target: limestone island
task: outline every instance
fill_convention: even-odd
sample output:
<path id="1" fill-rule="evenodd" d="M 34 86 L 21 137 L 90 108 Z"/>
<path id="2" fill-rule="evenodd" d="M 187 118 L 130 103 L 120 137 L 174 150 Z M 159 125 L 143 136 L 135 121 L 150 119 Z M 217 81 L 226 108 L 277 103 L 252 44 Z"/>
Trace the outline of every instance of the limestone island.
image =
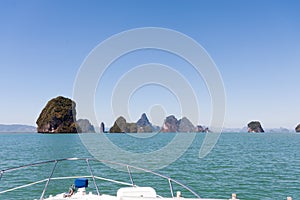
<path id="1" fill-rule="evenodd" d="M 47 133 L 51 134 L 58 133 L 95 133 L 95 129 L 88 119 L 82 119 L 76 120 L 76 103 L 72 100 L 65 97 L 59 96 L 50 100 L 43 109 L 38 118 L 36 122 L 37 126 L 37 133 Z M 184 117 L 178 120 L 174 115 L 167 116 L 164 121 L 162 126 L 156 126 L 151 123 L 145 113 L 143 113 L 138 121 L 129 123 L 126 120 L 123 116 L 118 117 L 111 128 L 109 129 L 109 133 L 138 133 L 167 132 L 182 132 L 186 133 L 193 132 L 210 132 L 208 128 L 205 128 L 199 125 L 195 127 L 192 123 L 188 118 Z M 100 132 L 105 133 L 105 126 L 103 122 L 100 125 Z"/>
<path id="2" fill-rule="evenodd" d="M 260 122 L 258 121 L 252 121 L 247 125 L 248 127 L 248 132 L 261 133 L 265 131 L 263 129 Z"/>
<path id="3" fill-rule="evenodd" d="M 300 132 L 300 124 L 298 124 L 295 129 L 296 132 Z"/>
<path id="4" fill-rule="evenodd" d="M 179 120 L 173 115 L 168 116 L 164 121 L 162 127 L 152 125 L 149 121 L 145 113 L 143 113 L 140 119 L 135 123 L 128 123 L 124 117 L 122 116 L 118 117 L 109 131 L 111 133 L 141 133 L 162 132 L 186 132 L 184 133 L 193 132 L 209 132 L 209 128 L 203 128 L 203 127 L 199 125 L 195 127 L 190 121 L 188 118 L 184 117 L 183 118 Z"/>
<path id="5" fill-rule="evenodd" d="M 135 123 L 128 123 L 124 117 L 122 116 L 118 117 L 109 131 L 111 133 L 149 133 L 154 132 L 159 130 L 159 128 L 155 126 L 152 125 L 149 121 L 145 113 L 144 112 L 141 116 L 141 118 Z"/>
<path id="6" fill-rule="evenodd" d="M 76 122 L 76 103 L 70 99 L 60 96 L 51 99 L 46 105 L 43 109 L 38 118 L 36 122 L 37 126 L 37 132 L 40 133 L 93 133 L 95 132 L 94 128 L 91 124 L 87 119 L 80 119 Z"/>

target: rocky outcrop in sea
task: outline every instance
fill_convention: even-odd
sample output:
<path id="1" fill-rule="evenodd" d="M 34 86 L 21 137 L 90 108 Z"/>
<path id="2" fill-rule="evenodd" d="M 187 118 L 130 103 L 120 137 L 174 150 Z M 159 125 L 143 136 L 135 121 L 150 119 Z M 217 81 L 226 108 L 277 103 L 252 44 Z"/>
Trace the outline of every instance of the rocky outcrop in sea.
<path id="1" fill-rule="evenodd" d="M 60 96 L 50 100 L 46 105 L 40 114 L 36 122 L 37 126 L 37 131 L 40 133 L 77 133 L 76 124 L 76 112 L 75 108 L 76 106 L 75 102 L 68 98 L 67 98 Z"/>
<path id="2" fill-rule="evenodd" d="M 112 133 L 142 133 L 153 132 L 155 129 L 149 121 L 145 113 L 143 113 L 140 119 L 135 123 L 128 123 L 124 117 L 122 116 L 121 116 L 115 121 L 113 126 L 110 128 L 109 132 Z"/>
<path id="3" fill-rule="evenodd" d="M 137 121 L 136 126 L 137 124 L 137 132 L 142 133 L 149 133 L 153 132 L 153 128 L 151 123 L 149 121 L 146 114 L 144 112 L 141 116 L 141 118 Z"/>
<path id="4" fill-rule="evenodd" d="M 156 126 L 151 124 L 151 123 L 148 119 L 146 114 L 144 113 L 143 113 L 139 120 L 135 123 L 128 123 L 125 118 L 121 116 L 115 121 L 113 125 L 108 132 L 113 133 L 141 133 L 162 132 L 183 132 L 187 133 L 192 132 L 210 132 L 210 131 L 207 127 L 205 128 L 199 125 L 200 126 L 195 127 L 189 119 L 185 117 L 179 120 L 173 115 L 168 116 L 164 121 L 164 123 L 162 127 Z"/>
<path id="5" fill-rule="evenodd" d="M 104 122 L 101 122 L 100 127 L 100 133 L 105 133 L 105 126 Z"/>
<path id="6" fill-rule="evenodd" d="M 77 125 L 76 129 L 77 127 L 77 132 L 80 133 L 95 133 L 95 131 L 94 126 L 90 123 L 88 119 L 79 119 L 78 121 L 77 119 L 76 125 Z"/>
<path id="7" fill-rule="evenodd" d="M 177 130 L 179 132 L 196 132 L 196 127 L 192 124 L 190 120 L 185 117 L 184 117 L 178 121 L 178 125 Z"/>
<path id="8" fill-rule="evenodd" d="M 300 124 L 298 124 L 295 129 L 296 132 L 300 132 Z"/>
<path id="9" fill-rule="evenodd" d="M 126 132 L 126 128 L 127 124 L 126 120 L 123 116 L 119 116 L 121 117 L 118 117 L 116 121 L 115 121 L 113 125 L 110 129 L 109 132 L 112 133 L 124 133 Z"/>
<path id="10" fill-rule="evenodd" d="M 250 121 L 252 122 L 248 123 L 247 128 L 248 126 L 248 132 L 251 132 L 260 133 L 265 131 L 263 129 L 260 122 L 258 121 Z"/>
<path id="11" fill-rule="evenodd" d="M 162 127 L 161 128 L 161 132 L 182 132 L 186 133 L 193 132 L 210 132 L 208 128 L 207 127 L 205 128 L 199 125 L 198 126 L 194 126 L 190 120 L 186 117 L 181 118 L 183 119 L 177 120 L 177 118 L 173 115 L 167 116 Z"/>
<path id="12" fill-rule="evenodd" d="M 161 129 L 161 132 L 177 132 L 178 126 L 178 122 L 177 118 L 173 115 L 171 115 L 167 117 L 166 118 L 163 125 Z"/>
<path id="13" fill-rule="evenodd" d="M 199 132 L 206 133 L 211 132 L 208 127 L 204 127 L 200 125 L 197 125 L 196 127 L 196 131 L 194 132 Z"/>

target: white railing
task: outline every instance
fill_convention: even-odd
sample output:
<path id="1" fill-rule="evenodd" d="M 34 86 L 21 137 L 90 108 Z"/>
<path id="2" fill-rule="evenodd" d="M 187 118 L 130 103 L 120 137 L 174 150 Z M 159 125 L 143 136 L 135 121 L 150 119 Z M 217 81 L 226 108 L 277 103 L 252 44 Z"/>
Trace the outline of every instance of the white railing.
<path id="1" fill-rule="evenodd" d="M 184 188 L 196 197 L 200 199 L 200 196 L 190 188 L 180 182 L 169 177 L 150 170 L 137 167 L 126 164 L 120 163 L 104 160 L 99 160 L 92 158 L 65 158 L 61 159 L 39 162 L 25 165 L 6 169 L 0 171 L 0 186 L 2 177 L 9 172 L 11 172 L 22 169 L 35 166 L 39 166 L 47 164 L 53 163 L 54 165 L 52 169 L 48 178 L 22 185 L 0 191 L 0 200 L 1 198 L 1 194 L 32 186 L 41 183 L 45 183 L 43 191 L 41 193 L 40 200 L 44 199 L 45 194 L 47 190 L 49 183 L 53 180 L 73 179 L 78 178 L 91 178 L 94 184 L 95 190 L 96 188 L 97 195 L 100 195 L 99 189 L 97 185 L 96 180 L 100 180 L 118 184 L 135 187 L 137 186 L 134 181 L 132 174 L 132 170 L 137 170 L 143 172 L 149 173 L 167 180 L 169 185 L 169 189 L 172 197 L 175 197 L 173 189 L 173 183 L 174 183 Z M 116 180 L 114 179 L 102 177 L 103 176 L 94 175 L 93 170 L 90 164 L 90 161 L 96 161 L 108 164 L 121 166 L 127 168 L 128 175 L 129 177 L 130 183 Z M 85 160 L 90 174 L 89 175 L 79 176 L 55 177 L 53 175 L 58 164 L 65 161 L 77 161 L 80 160 Z"/>

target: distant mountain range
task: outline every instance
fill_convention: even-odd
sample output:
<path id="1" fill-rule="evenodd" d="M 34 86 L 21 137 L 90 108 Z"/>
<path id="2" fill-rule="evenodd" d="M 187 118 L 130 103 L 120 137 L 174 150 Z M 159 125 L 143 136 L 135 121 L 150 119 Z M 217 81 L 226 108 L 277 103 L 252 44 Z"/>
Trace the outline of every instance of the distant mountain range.
<path id="1" fill-rule="evenodd" d="M 281 127 L 279 128 L 266 128 L 265 131 L 267 133 L 289 133 L 296 132 L 292 129 L 289 129 Z M 242 127 L 244 128 L 223 128 L 223 131 L 221 132 L 228 133 L 246 133 L 248 128 L 246 127 Z"/>
<path id="2" fill-rule="evenodd" d="M 14 124 L 10 125 L 0 124 L 0 133 L 26 133 L 26 132 L 30 133 L 35 132 L 37 131 L 36 127 L 27 125 L 18 124 Z"/>

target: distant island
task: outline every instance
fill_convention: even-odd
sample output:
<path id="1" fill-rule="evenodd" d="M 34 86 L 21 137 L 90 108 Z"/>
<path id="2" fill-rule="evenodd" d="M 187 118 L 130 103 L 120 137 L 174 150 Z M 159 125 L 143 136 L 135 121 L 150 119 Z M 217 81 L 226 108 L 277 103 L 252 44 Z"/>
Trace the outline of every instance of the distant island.
<path id="1" fill-rule="evenodd" d="M 248 127 L 248 132 L 263 133 L 264 131 L 264 129 L 262 127 L 260 122 L 258 121 L 252 121 L 247 125 Z"/>
<path id="2" fill-rule="evenodd" d="M 10 125 L 0 124 L 0 133 L 29 133 L 36 132 L 36 127 L 27 125 L 18 124 L 14 124 Z"/>
<path id="3" fill-rule="evenodd" d="M 145 113 L 143 113 L 138 121 L 129 123 L 126 120 L 123 116 L 118 117 L 114 124 L 109 130 L 110 133 L 141 133 L 162 132 L 209 132 L 209 128 L 203 128 L 202 126 L 198 125 L 199 126 L 194 126 L 190 121 L 190 120 L 185 117 L 179 120 L 173 115 L 168 116 L 164 121 L 162 127 L 157 126 L 153 125 L 149 122 L 148 118 Z"/>
<path id="4" fill-rule="evenodd" d="M 36 131 L 40 133 L 95 133 L 95 129 L 88 119 L 82 119 L 76 120 L 76 103 L 72 100 L 65 97 L 59 96 L 50 100 L 43 109 L 36 122 L 37 126 Z M 165 133 L 170 132 L 210 132 L 209 128 L 201 125 L 193 125 L 191 121 L 185 116 L 178 120 L 174 115 L 167 116 L 161 126 L 153 125 L 149 120 L 146 114 L 144 112 L 136 122 L 128 122 L 123 116 L 119 116 L 115 121 L 112 127 L 105 129 L 105 125 L 102 121 L 99 127 L 101 132 L 113 133 L 142 133 L 161 132 Z M 265 131 L 259 121 L 251 121 L 246 125 L 248 126 L 241 129 L 236 128 L 230 129 L 224 128 L 223 132 L 246 132 L 263 133 Z M 284 128 L 279 128 L 275 129 L 267 129 L 267 132 L 292 132 L 288 129 Z M 27 127 L 30 132 L 34 132 L 35 127 Z M 295 129 L 296 132 L 300 132 L 300 123 Z M 9 131 L 2 128 L 5 132 L 18 132 L 16 131 Z M 0 133 L 1 131 L 1 125 L 0 127 Z"/>
<path id="5" fill-rule="evenodd" d="M 159 127 L 155 126 L 152 125 L 149 121 L 145 113 L 143 113 L 140 119 L 135 123 L 128 123 L 124 117 L 122 116 L 118 117 L 116 121 L 115 121 L 113 125 L 109 130 L 110 133 L 138 133 L 155 132 L 159 131 Z"/>
<path id="6" fill-rule="evenodd" d="M 47 102 L 46 106 L 43 109 L 38 118 L 36 122 L 37 126 L 37 133 L 91 133 L 95 132 L 94 128 L 91 124 L 88 119 L 82 119 L 76 120 L 76 103 L 72 100 L 65 97 L 59 96 L 54 98 Z M 173 115 L 167 117 L 163 123 L 162 127 L 154 125 L 152 125 L 148 119 L 147 115 L 143 113 L 140 118 L 137 122 L 132 122 L 128 123 L 125 118 L 121 116 L 115 121 L 113 126 L 109 129 L 109 133 L 139 133 L 162 132 L 209 132 L 209 128 L 205 128 L 200 125 L 195 126 L 185 117 L 179 120 Z M 100 126 L 100 131 L 105 133 L 105 126 L 103 121 Z"/>
<path id="7" fill-rule="evenodd" d="M 295 129 L 296 132 L 300 132 L 300 124 L 298 124 Z"/>

